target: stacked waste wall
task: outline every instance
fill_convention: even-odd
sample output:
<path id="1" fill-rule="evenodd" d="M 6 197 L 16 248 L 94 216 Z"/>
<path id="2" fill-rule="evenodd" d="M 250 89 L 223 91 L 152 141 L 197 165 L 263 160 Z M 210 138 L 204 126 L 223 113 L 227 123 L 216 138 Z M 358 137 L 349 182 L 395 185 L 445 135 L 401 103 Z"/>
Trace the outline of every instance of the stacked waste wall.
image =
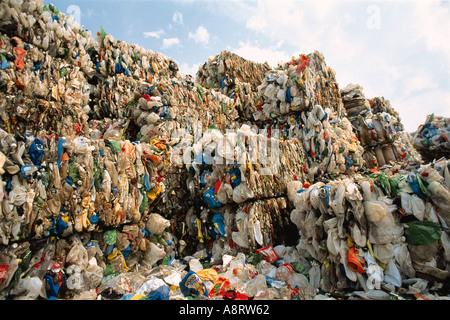
<path id="1" fill-rule="evenodd" d="M 247 299 L 311 299 L 344 290 L 357 297 L 368 295 L 368 282 L 383 285 L 384 291 L 413 294 L 441 290 L 448 279 L 449 244 L 450 180 L 448 159 L 424 163 L 414 147 L 411 136 L 405 132 L 397 113 L 384 98 L 366 99 L 359 85 L 350 85 L 340 91 L 333 69 L 327 66 L 321 53 L 302 54 L 273 68 L 267 64 L 255 63 L 225 50 L 201 65 L 195 77 L 180 74 L 177 62 L 160 53 L 118 40 L 102 29 L 95 34 L 83 29 L 52 5 L 44 5 L 42 1 L 9 1 L 0 4 L 0 118 L 0 296 L 5 299 L 63 299 L 200 298 L 221 299 L 229 289 Z"/>

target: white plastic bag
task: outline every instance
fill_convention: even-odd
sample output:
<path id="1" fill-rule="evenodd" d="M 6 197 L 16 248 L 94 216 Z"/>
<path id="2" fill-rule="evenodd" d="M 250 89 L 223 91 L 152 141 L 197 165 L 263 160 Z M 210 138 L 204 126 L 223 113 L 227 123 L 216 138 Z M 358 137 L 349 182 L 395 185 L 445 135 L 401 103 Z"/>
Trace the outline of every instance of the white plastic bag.
<path id="1" fill-rule="evenodd" d="M 20 296 L 16 298 L 19 300 L 34 300 L 38 298 L 41 292 L 42 287 L 43 283 L 41 279 L 37 277 L 27 277 L 23 279 L 20 279 L 18 284 L 11 290 L 11 293 L 18 296 Z"/>
<path id="2" fill-rule="evenodd" d="M 249 297 L 251 298 L 256 297 L 260 295 L 267 289 L 267 285 L 266 280 L 264 275 L 260 274 L 253 278 L 248 281 L 245 285 L 245 289 L 244 293 Z"/>
<path id="3" fill-rule="evenodd" d="M 442 232 L 441 237 L 441 243 L 444 250 L 444 254 L 445 260 L 446 262 L 450 263 L 450 238 L 446 232 Z"/>
<path id="4" fill-rule="evenodd" d="M 384 281 L 393 285 L 397 287 L 401 287 L 402 283 L 402 278 L 400 273 L 396 265 L 395 264 L 393 259 L 391 259 L 387 265 L 384 271 Z"/>
<path id="5" fill-rule="evenodd" d="M 191 258 L 189 261 L 189 266 L 190 270 L 196 272 L 203 270 L 203 267 L 199 260 L 195 258 Z"/>
<path id="6" fill-rule="evenodd" d="M 254 197 L 254 195 L 253 191 L 248 188 L 245 183 L 241 183 L 241 184 L 234 188 L 233 193 L 233 201 L 239 204 L 245 202 L 245 201 Z"/>
<path id="7" fill-rule="evenodd" d="M 148 218 L 148 220 L 146 224 L 147 229 L 153 234 L 161 235 L 166 228 L 170 226 L 170 221 L 166 219 L 160 215 L 156 213 L 151 213 Z"/>
<path id="8" fill-rule="evenodd" d="M 66 261 L 64 261 L 68 264 L 77 266 L 82 270 L 86 269 L 88 265 L 88 253 L 86 249 L 80 242 L 76 241 L 75 243 L 69 252 L 66 257 Z"/>
<path id="9" fill-rule="evenodd" d="M 88 290 L 97 288 L 100 284 L 103 278 L 103 268 L 102 268 L 95 263 L 96 264 L 91 263 L 84 271 L 83 269 L 84 278 L 86 283 L 86 287 Z M 95 261 L 95 256 L 90 260 L 94 259 Z"/>
<path id="10" fill-rule="evenodd" d="M 313 264 L 313 265 L 309 271 L 309 282 L 310 286 L 316 289 L 318 289 L 320 284 L 321 274 L 320 266 L 317 264 Z"/>
<path id="11" fill-rule="evenodd" d="M 413 215 L 418 219 L 418 220 L 423 221 L 424 216 L 425 212 L 425 204 L 423 200 L 415 194 L 414 193 L 411 197 L 411 206 Z"/>
<path id="12" fill-rule="evenodd" d="M 163 259 L 166 255 L 165 251 L 152 242 L 150 242 L 150 250 L 147 251 L 144 260 L 151 267 L 155 265 L 159 260 Z"/>
<path id="13" fill-rule="evenodd" d="M 366 284 L 368 288 L 368 289 L 372 290 L 373 289 L 379 289 L 384 278 L 384 276 L 383 269 L 379 266 L 371 255 L 369 251 L 368 251 L 364 253 L 364 257 L 366 261 L 368 266 L 366 270 L 366 274 L 368 278 Z"/>
<path id="14" fill-rule="evenodd" d="M 156 278 L 152 278 L 148 280 L 143 284 L 141 286 L 136 292 L 135 295 L 147 295 L 152 291 L 157 289 L 162 286 L 166 286 L 166 284 L 162 279 Z"/>

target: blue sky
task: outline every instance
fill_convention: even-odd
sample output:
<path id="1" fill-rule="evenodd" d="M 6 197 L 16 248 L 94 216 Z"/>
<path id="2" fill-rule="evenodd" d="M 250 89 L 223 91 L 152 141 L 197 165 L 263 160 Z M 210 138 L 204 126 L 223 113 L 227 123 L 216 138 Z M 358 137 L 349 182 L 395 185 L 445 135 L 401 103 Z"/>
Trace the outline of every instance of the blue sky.
<path id="1" fill-rule="evenodd" d="M 177 61 L 182 72 L 194 75 L 200 65 L 223 50 L 232 51 L 247 59 L 276 66 L 279 61 L 287 61 L 292 56 L 317 50 L 323 53 L 327 65 L 336 71 L 336 77 L 341 89 L 350 83 L 361 84 L 367 97 L 384 96 L 399 113 L 407 131 L 414 132 L 430 113 L 450 117 L 450 9 L 449 0 L 408 1 L 402 0 L 380 1 L 320 0 L 262 0 L 258 1 L 214 0 L 44 0 L 45 4 L 52 3 L 63 12 L 72 14 L 86 29 L 96 32 L 102 27 L 116 39 L 138 44 L 147 49 L 160 52 Z"/>

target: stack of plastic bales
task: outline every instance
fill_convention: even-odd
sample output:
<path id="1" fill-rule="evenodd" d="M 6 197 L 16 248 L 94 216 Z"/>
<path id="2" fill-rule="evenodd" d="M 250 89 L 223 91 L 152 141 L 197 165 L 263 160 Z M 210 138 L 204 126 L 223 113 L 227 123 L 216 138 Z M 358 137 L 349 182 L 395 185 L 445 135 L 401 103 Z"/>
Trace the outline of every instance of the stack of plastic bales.
<path id="1" fill-rule="evenodd" d="M 151 83 L 159 79 L 169 79 L 175 76 L 178 70 L 178 66 L 176 62 L 168 58 L 163 54 L 147 50 L 134 44 L 130 44 L 123 41 L 118 41 L 108 34 L 102 29 L 97 36 L 98 47 L 89 51 L 89 55 L 95 66 L 96 71 L 89 82 L 97 85 L 97 90 L 93 93 L 91 109 L 98 118 L 111 117 L 116 117 L 123 118 L 128 116 L 126 108 L 128 104 L 134 97 L 134 90 L 144 81 Z"/>
<path id="2" fill-rule="evenodd" d="M 1 207 L 2 295 L 23 296 L 22 284 L 30 280 L 50 287 L 46 298 L 57 296 L 58 288 L 68 288 L 78 293 L 80 286 L 84 289 L 92 289 L 98 286 L 103 277 L 125 271 L 137 264 L 151 266 L 172 250 L 165 246 L 175 244 L 170 234 L 164 231 L 170 221 L 150 211 L 156 198 L 165 193 L 165 178 L 168 174 L 171 153 L 163 134 L 158 132 L 142 143 L 137 139 L 129 140 L 128 100 L 133 101 L 136 86 L 151 75 L 161 78 L 176 74 L 177 66 L 170 60 L 167 67 L 159 54 L 150 52 L 154 70 L 146 70 L 136 78 L 111 70 L 111 75 L 105 72 L 106 62 L 115 63 L 110 57 L 103 58 L 102 53 L 128 49 L 139 50 L 136 46 L 126 45 L 106 49 L 100 39 L 107 38 L 102 29 L 96 39 L 52 5 L 44 6 L 40 1 L 7 1 L 1 4 L 1 107 Z M 138 64 L 150 53 L 140 52 L 139 59 L 128 62 L 127 70 L 144 70 Z M 155 229 L 155 219 L 162 223 L 163 228 Z M 30 276 L 27 271 L 34 266 L 37 273 Z M 43 292 L 38 290 L 34 299 Z"/>
<path id="3" fill-rule="evenodd" d="M 153 81 L 152 84 L 145 82 L 140 82 L 136 88 L 132 91 L 133 98 L 128 101 L 127 111 L 132 122 L 138 132 L 140 141 L 145 141 L 151 138 L 151 132 L 156 132 L 160 129 L 165 131 L 168 138 L 179 130 L 185 129 L 187 133 L 197 136 L 201 136 L 202 132 L 207 130 L 210 125 L 213 125 L 222 131 L 226 128 L 232 129 L 236 125 L 234 121 L 238 115 L 231 100 L 222 94 L 213 90 L 208 90 L 198 85 L 194 85 L 189 79 L 173 79 L 169 80 Z"/>
<path id="4" fill-rule="evenodd" d="M 444 160 L 438 163 L 423 165 L 415 171 L 404 170 L 400 166 L 384 171 L 379 171 L 370 175 L 357 175 L 325 183 L 321 182 L 305 187 L 297 181 L 291 181 L 289 198 L 296 207 L 291 213 L 291 219 L 299 228 L 301 236 L 298 248 L 303 256 L 312 258 L 321 264 L 320 288 L 330 291 L 350 288 L 364 292 L 389 288 L 387 292 L 395 292 L 424 294 L 430 289 L 438 290 L 449 278 L 448 235 L 449 212 L 447 207 L 450 202 L 448 161 Z"/>
<path id="5" fill-rule="evenodd" d="M 1 4 L 0 27 L 0 247 L 0 297 L 6 299 L 299 299 L 328 298 L 338 290 L 352 290 L 358 298 L 380 298 L 381 290 L 369 291 L 368 284 L 381 285 L 384 290 L 425 295 L 427 290 L 439 291 L 448 277 L 450 188 L 449 162 L 445 159 L 407 170 L 402 162 L 367 173 L 363 154 L 374 146 L 405 147 L 399 116 L 382 97 L 366 101 L 359 86 L 339 90 L 333 70 L 326 66 L 321 53 L 302 54 L 277 67 L 254 63 L 225 50 L 199 68 L 196 80 L 178 73 L 177 63 L 166 56 L 114 38 L 102 29 L 93 37 L 52 5 L 44 6 L 42 1 L 7 1 Z M 367 141 L 351 125 L 364 113 L 372 133 Z"/>
<path id="6" fill-rule="evenodd" d="M 255 120 L 265 120 L 277 118 L 281 115 L 306 110 L 312 110 L 314 106 L 319 105 L 324 109 L 328 108 L 340 115 L 343 106 L 338 85 L 335 78 L 335 72 L 325 64 L 323 55 L 317 51 L 308 55 L 302 54 L 279 66 L 278 68 L 267 73 L 265 78 L 258 87 L 258 92 L 261 102 L 258 107 L 257 111 L 254 115 Z"/>
<path id="7" fill-rule="evenodd" d="M 97 46 L 97 41 L 90 31 L 82 29 L 74 20 L 72 16 L 67 16 L 52 4 L 48 5 L 44 5 L 42 0 L 35 1 L 4 1 L 1 5 L 0 29 L 3 35 L 7 35 L 10 37 L 18 37 L 28 45 L 33 46 L 43 53 L 48 55 L 53 58 L 59 58 L 64 60 L 74 66 L 78 66 L 89 78 L 94 72 L 94 65 L 91 60 L 88 52 Z M 36 68 L 45 62 L 40 55 L 32 55 L 33 60 L 27 63 L 34 63 Z M 18 55 L 24 54 L 20 49 Z"/>
<path id="8" fill-rule="evenodd" d="M 216 90 L 233 100 L 235 107 L 239 114 L 240 120 L 253 120 L 253 114 L 256 110 L 258 106 L 257 87 L 265 76 L 266 72 L 272 69 L 267 63 L 262 64 L 253 62 L 228 51 L 223 51 L 199 67 L 196 77 L 196 81 L 204 87 Z"/>
<path id="9" fill-rule="evenodd" d="M 439 159 L 442 157 L 449 159 L 450 155 L 450 144 L 449 140 L 450 134 L 450 117 L 437 116 L 433 114 L 428 115 L 424 124 L 419 126 L 419 127 L 413 135 L 413 145 L 425 160 L 431 161 Z"/>
<path id="10" fill-rule="evenodd" d="M 298 140 L 302 147 L 301 160 L 304 170 L 308 175 L 307 179 L 311 181 L 323 175 L 338 175 L 342 173 L 349 174 L 356 171 L 364 165 L 362 155 L 364 151 L 353 131 L 349 122 L 343 115 L 343 104 L 334 71 L 325 64 L 323 56 L 318 52 L 306 55 L 302 54 L 285 63 L 279 65 L 277 69 L 271 69 L 257 63 L 251 63 L 235 55 L 231 55 L 231 62 L 226 62 L 230 55 L 227 51 L 222 53 L 200 67 L 197 78 L 205 85 L 216 86 L 219 78 L 227 80 L 227 75 L 253 82 L 247 87 L 253 90 L 257 89 L 256 96 L 241 98 L 242 101 L 250 100 L 254 108 L 248 112 L 244 107 L 244 112 L 253 116 L 238 119 L 267 132 L 278 130 L 280 139 L 287 140 Z M 257 72 L 242 76 L 242 70 L 252 68 Z M 230 90 L 225 84 L 221 90 Z M 260 84 L 254 85 L 258 80 Z"/>
<path id="11" fill-rule="evenodd" d="M 372 99 L 367 99 L 362 92 L 363 88 L 360 85 L 348 84 L 341 92 L 347 116 L 351 123 L 357 136 L 365 150 L 364 155 L 364 159 L 368 168 L 381 167 L 394 162 L 405 161 L 416 164 L 420 162 L 420 156 L 413 147 L 412 142 L 412 138 L 409 133 L 405 132 L 398 113 L 390 104 L 390 102 L 382 97 L 376 97 Z"/>

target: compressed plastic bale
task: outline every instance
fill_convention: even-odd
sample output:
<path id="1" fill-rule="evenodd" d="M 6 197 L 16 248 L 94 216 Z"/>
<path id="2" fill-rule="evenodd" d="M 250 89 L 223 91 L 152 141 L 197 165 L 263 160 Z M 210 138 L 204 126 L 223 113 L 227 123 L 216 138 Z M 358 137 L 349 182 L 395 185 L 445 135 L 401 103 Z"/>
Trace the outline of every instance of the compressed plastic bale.
<path id="1" fill-rule="evenodd" d="M 315 106 L 318 101 L 313 100 L 325 99 L 317 94 L 317 90 L 312 89 L 316 86 L 311 86 L 311 84 L 315 84 L 319 85 L 319 81 L 323 74 L 318 75 L 318 70 L 323 66 L 320 55 L 314 54 L 307 58 L 304 56 L 304 60 L 300 63 L 301 67 L 297 69 L 297 65 L 288 65 L 289 70 L 278 72 L 272 83 L 274 83 L 278 87 L 273 86 L 273 92 L 271 95 L 272 98 L 278 98 L 284 105 L 287 109 L 283 111 L 276 109 L 279 107 L 274 108 L 273 112 L 278 113 L 288 112 L 287 103 L 282 101 L 285 99 L 289 99 L 289 92 L 292 97 L 300 97 L 298 104 L 292 102 L 291 106 L 298 106 L 303 103 L 305 106 L 307 101 L 303 101 L 303 95 L 305 91 L 313 98 L 307 103 L 312 106 Z M 113 77 L 110 77 L 111 73 L 118 77 L 117 85 L 114 83 L 110 91 L 104 90 L 99 94 L 99 98 L 106 101 L 108 92 L 111 94 L 111 103 L 107 103 L 110 110 L 111 115 L 120 115 L 117 106 L 121 105 L 119 102 L 118 94 L 120 90 L 118 83 L 123 80 L 125 83 L 125 77 L 124 73 L 120 73 L 116 75 L 115 62 L 111 55 L 112 48 L 119 50 L 117 52 L 123 55 L 121 65 L 123 68 L 123 72 L 129 67 L 133 65 L 133 59 L 130 59 L 130 50 L 134 50 L 138 47 L 130 46 L 117 42 L 107 35 L 102 42 L 99 37 L 100 42 L 94 45 L 98 51 L 100 45 L 104 50 L 104 63 L 100 65 L 100 72 L 99 76 L 103 79 L 101 81 L 109 80 L 107 81 L 113 81 Z M 322 220 L 313 219 L 312 214 L 329 213 L 341 214 L 343 209 L 342 204 L 342 194 L 333 198 L 336 194 L 333 189 L 330 195 L 331 205 L 335 206 L 332 208 L 326 206 L 318 194 L 316 193 L 311 202 L 313 202 L 314 206 L 308 204 L 309 196 L 313 192 L 305 190 L 303 193 L 299 194 L 296 192 L 302 188 L 298 188 L 298 190 L 294 190 L 293 192 L 295 200 L 295 204 L 296 210 L 292 211 L 291 216 L 292 221 L 297 221 L 297 227 L 301 227 L 306 216 L 304 213 L 307 210 L 313 209 L 317 211 L 308 216 L 308 225 L 310 226 L 315 222 L 317 223 L 316 230 L 312 230 L 310 236 L 312 236 L 313 232 L 321 229 Z M 116 200 L 116 197 L 120 199 L 120 206 L 114 206 L 114 208 L 121 209 L 127 214 L 127 208 L 123 201 L 129 201 L 131 204 L 131 197 L 124 194 L 125 190 L 133 191 L 134 190 L 130 184 L 130 189 L 126 188 L 125 183 L 127 176 L 122 174 L 124 169 L 118 170 L 120 172 L 113 172 L 113 168 L 112 164 L 116 163 L 116 160 L 121 163 L 120 167 L 127 162 L 123 158 L 121 153 L 115 156 L 120 159 L 111 158 L 109 164 L 107 173 L 111 168 L 114 182 L 112 186 L 110 181 L 109 186 L 105 183 L 102 191 L 96 190 L 98 197 L 105 195 L 107 196 L 107 202 L 110 202 L 111 198 Z M 319 172 L 318 167 L 323 172 L 330 169 L 329 173 L 338 174 L 342 173 L 345 166 L 345 158 L 343 155 L 337 158 L 335 157 L 330 157 L 331 161 L 328 167 L 325 166 L 325 162 L 320 165 L 317 165 L 320 160 L 317 155 L 310 167 L 310 171 L 314 171 L 311 177 L 316 179 Z M 144 75 L 145 76 L 151 75 L 155 77 L 152 83 L 155 83 L 155 78 L 159 78 L 164 73 L 164 69 L 167 68 L 166 62 L 158 61 L 154 61 L 155 56 L 157 56 L 157 60 L 161 57 L 147 52 L 148 56 L 144 56 L 145 59 L 137 59 L 137 60 L 148 66 L 143 69 Z M 258 181 L 262 175 L 255 175 L 257 183 L 252 184 L 254 185 L 247 184 L 248 189 L 258 196 L 265 196 L 270 195 L 270 192 L 274 192 L 278 195 L 276 192 L 284 193 L 286 189 L 285 186 L 286 182 L 281 182 L 281 188 L 275 183 L 270 187 L 273 189 L 268 192 L 266 188 L 273 183 L 271 177 L 263 177 L 270 183 L 263 184 Z M 319 151 L 319 158 L 327 146 L 329 152 L 331 149 L 330 144 L 323 143 L 326 139 L 322 139 L 317 136 L 317 137 L 312 134 L 307 141 L 308 147 L 307 152 L 312 152 Z M 311 117 L 309 124 L 315 124 L 319 127 L 317 132 L 320 132 L 320 137 L 328 135 L 332 135 L 332 132 L 326 121 L 319 122 L 314 120 L 320 120 L 324 117 L 314 113 L 314 117 Z M 51 25 L 48 32 L 55 32 L 55 34 L 65 37 L 65 35 L 62 29 L 63 21 L 52 21 L 52 15 L 48 12 L 45 16 L 45 21 Z M 201 100 L 204 104 L 207 98 L 209 101 L 209 107 L 214 108 L 214 102 L 210 98 L 213 96 L 204 90 L 196 89 L 195 91 L 191 91 L 196 95 L 190 102 L 194 101 L 195 104 L 199 104 Z M 152 137 L 154 137 L 153 133 L 149 133 L 152 130 L 158 131 L 157 126 L 160 115 L 155 113 L 150 116 L 150 112 L 145 118 L 150 117 L 149 120 L 155 124 L 148 126 L 142 132 L 146 131 L 144 140 L 145 139 L 150 142 Z M 253 96 L 250 94 L 246 96 L 242 94 L 242 89 L 245 88 L 246 84 L 239 84 L 236 80 L 236 86 L 238 89 L 237 94 L 236 101 L 242 100 L 242 105 L 250 109 L 255 106 L 250 102 L 244 100 L 252 100 Z M 352 226 L 352 233 L 358 245 L 364 244 L 364 234 L 361 219 L 357 218 L 357 223 Z M 219 72 L 224 72 L 227 67 L 228 72 L 241 73 L 247 77 L 246 81 L 256 76 L 250 72 L 246 72 L 242 73 L 242 70 L 235 69 L 228 64 L 221 61 L 219 64 Z M 255 231 L 256 222 L 260 222 L 262 227 L 264 220 L 258 221 L 251 220 L 246 228 L 250 234 L 246 234 L 246 241 L 248 241 L 248 236 L 250 236 L 252 245 L 254 244 L 255 236 Z M 98 134 L 106 133 L 106 137 L 116 141 L 120 140 L 122 132 L 118 130 L 116 131 L 111 131 L 107 132 L 102 130 L 102 131 L 99 130 Z M 329 239 L 339 238 L 342 229 L 341 221 L 334 229 L 330 229 Z M 115 245 L 122 249 L 126 246 L 128 242 L 118 234 L 118 237 Z M 300 72 L 297 79 L 305 86 L 302 88 L 296 85 L 295 81 L 291 79 L 296 76 L 297 70 Z M 51 45 L 52 39 L 52 35 L 46 37 L 47 38 L 45 46 L 48 50 Z M 211 82 L 215 82 L 212 76 L 213 72 L 211 69 L 204 73 L 209 73 L 209 79 L 204 81 Z M 91 61 L 89 54 L 83 54 L 83 64 Z M 82 154 L 84 148 L 78 149 L 75 142 L 72 147 L 73 150 L 78 150 L 74 152 Z M 290 181 L 284 177 L 292 178 L 289 171 L 285 169 L 285 174 L 281 180 Z M 311 250 L 317 250 L 319 241 L 315 240 L 314 244 L 310 246 Z M 88 35 L 88 40 L 78 37 L 78 42 L 86 44 L 90 41 Z M 339 139 L 339 144 L 345 145 L 346 149 L 344 155 L 350 157 L 346 150 L 350 147 Z M 252 79 L 251 87 L 257 87 L 262 81 L 255 81 Z M 355 202 L 362 202 L 360 200 L 353 199 L 353 209 L 358 208 L 358 204 Z M 138 51 L 137 58 L 140 58 L 145 51 L 140 49 Z M 204 124 L 211 118 L 205 116 L 200 122 Z M 69 121 L 65 121 L 68 127 L 74 125 L 76 121 L 71 122 Z M 264 70 L 259 70 L 260 79 L 264 78 Z M 163 81 L 159 81 L 158 79 L 157 85 L 165 86 L 167 84 Z M 228 85 L 232 82 L 228 78 L 227 89 L 233 90 L 234 88 Z M 153 173 L 150 173 L 150 178 L 149 182 L 153 184 Z M 337 243 L 337 248 L 331 251 L 338 252 L 341 246 Z M 151 92 L 160 94 L 158 89 L 157 91 L 155 86 Z M 66 127 L 64 132 L 76 132 L 76 130 L 70 130 Z M 155 99 L 155 101 L 165 101 L 166 97 L 162 97 L 161 99 Z M 330 117 L 330 113 L 323 107 L 323 111 Z M 267 106 L 274 107 L 273 103 L 266 102 Z M 59 86 L 57 91 L 55 88 L 55 100 L 57 97 L 56 93 L 59 93 Z M 54 205 L 53 211 L 58 211 L 58 206 Z M 115 188 L 119 189 L 119 193 L 113 195 L 113 192 L 116 192 Z M 259 212 L 258 218 L 262 219 L 262 212 Z M 167 88 L 174 89 L 172 88 L 178 89 L 174 86 L 166 86 Z M 305 112 L 305 119 L 309 118 L 309 114 Z M 293 60 L 288 63 L 299 63 L 293 59 Z M 70 98 L 67 94 L 64 99 L 70 100 Z M 144 107 L 149 109 L 149 105 L 147 102 Z M 319 253 L 315 252 L 313 256 L 319 256 Z M 143 242 L 150 247 L 150 243 L 143 241 Z M 222 198 L 230 198 L 229 194 Z M 148 87 L 141 86 L 145 91 Z M 142 94 L 140 94 L 136 100 L 142 97 Z M 230 100 L 224 100 L 226 105 Z M 222 184 L 222 186 L 231 186 L 228 184 Z M 211 112 L 215 112 L 219 109 L 215 110 L 211 109 Z M 231 250 L 227 246 L 224 250 Z M 299 179 L 303 178 L 296 173 Z M 247 198 L 241 203 L 244 205 Z M 304 149 L 302 145 L 299 149 L 300 150 Z M 295 161 L 290 161 L 293 166 Z M 181 90 L 183 96 L 185 90 Z M 161 208 L 158 212 L 164 212 Z M 330 70 L 325 70 L 325 72 L 331 72 Z M 332 128 L 338 130 L 337 126 Z M 377 199 L 370 199 L 376 201 L 380 201 Z M 66 71 L 69 71 L 70 68 L 66 68 Z M 339 161 L 336 166 L 336 159 Z M 340 199 L 336 202 L 332 202 L 337 199 Z M 360 234 L 361 232 L 361 237 L 355 235 Z M 131 80 L 129 84 L 134 84 Z M 385 104 L 381 106 L 385 109 Z M 108 178 L 104 181 L 108 183 Z M 200 97 L 201 90 L 203 95 Z M 306 159 L 301 158 L 307 163 Z M 153 106 L 159 105 L 159 102 Z M 230 109 L 230 103 L 227 107 Z M 317 107 L 315 111 L 320 110 Z M 27 195 L 28 199 L 32 197 Z M 328 76 L 324 77 L 328 80 Z M 281 90 L 277 90 L 279 86 Z M 98 94 L 97 90 L 94 94 Z M 186 103 L 189 99 L 185 99 Z M 293 157 L 286 159 L 294 159 Z M 301 159 L 296 159 L 294 160 L 298 161 Z M 127 179 L 131 179 L 130 175 Z M 80 189 L 76 185 L 75 188 Z M 22 204 L 22 205 L 26 204 L 26 201 Z M 357 161 L 354 158 L 355 164 Z M 152 232 L 149 228 L 146 229 Z M 193 111 L 191 108 L 189 112 Z M 23 25 L 27 24 L 22 22 Z M 174 94 L 170 97 L 173 98 Z M 359 102 L 358 99 L 354 99 L 357 101 Z M 251 65 L 250 63 L 245 65 Z M 85 70 L 87 67 L 83 67 Z M 162 74 L 156 74 L 160 72 Z M 182 100 L 178 101 L 182 103 Z M 331 101 L 327 101 L 328 104 Z M 177 114 L 175 112 L 171 114 Z M 230 192 L 230 188 L 227 188 Z M 129 205 L 128 208 L 132 208 Z M 113 223 L 109 224 L 113 226 Z M 231 234 L 231 230 L 230 232 L 227 234 Z M 188 246 L 191 246 L 190 242 Z M 89 152 L 83 154 L 88 154 Z M 305 168 L 307 167 L 305 163 Z M 224 205 L 225 201 L 223 201 Z"/>
<path id="2" fill-rule="evenodd" d="M 389 144 L 388 146 L 384 146 L 382 149 L 383 156 L 385 160 L 386 163 L 394 162 L 396 159 L 396 158 L 393 151 L 391 146 Z"/>
<path id="3" fill-rule="evenodd" d="M 381 147 L 379 147 L 375 149 L 375 155 L 377 160 L 378 166 L 382 167 L 383 166 L 386 164 L 386 161 L 384 157 L 383 150 Z"/>

